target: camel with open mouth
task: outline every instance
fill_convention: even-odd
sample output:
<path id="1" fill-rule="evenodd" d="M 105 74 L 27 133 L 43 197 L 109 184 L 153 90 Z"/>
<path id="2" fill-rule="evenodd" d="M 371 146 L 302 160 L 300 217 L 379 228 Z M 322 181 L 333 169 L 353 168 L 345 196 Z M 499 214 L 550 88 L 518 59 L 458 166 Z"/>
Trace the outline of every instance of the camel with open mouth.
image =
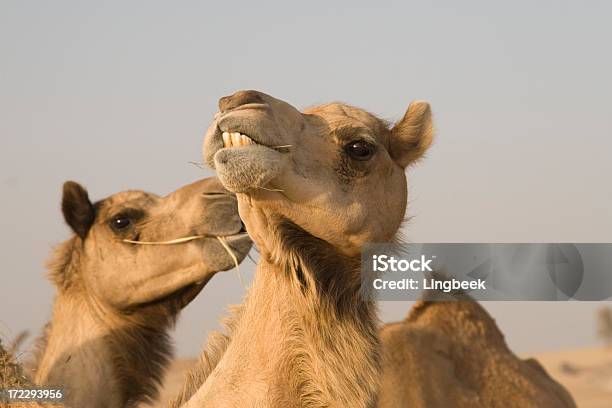
<path id="1" fill-rule="evenodd" d="M 429 105 L 424 102 L 412 102 L 403 118 L 392 127 L 367 112 L 349 105 L 336 103 L 309 108 L 302 113 L 286 103 L 256 91 L 242 91 L 220 99 L 220 111 L 205 137 L 204 156 L 228 189 L 237 193 L 240 214 L 261 253 L 254 283 L 245 300 L 227 321 L 227 332 L 211 335 L 207 348 L 172 407 L 369 407 L 492 406 L 575 407 L 570 395 L 533 360 L 521 361 L 508 349 L 492 318 L 475 302 L 422 302 L 404 322 L 388 325 L 379 332 L 375 305 L 360 298 L 360 251 L 366 242 L 393 242 L 405 213 L 407 198 L 405 168 L 421 158 L 432 142 L 433 132 Z"/>
<path id="2" fill-rule="evenodd" d="M 238 215 L 235 195 L 227 191 L 216 178 L 208 178 L 183 187 L 164 197 L 140 191 L 125 191 L 92 204 L 86 190 L 75 182 L 66 182 L 63 189 L 62 209 L 65 220 L 75 233 L 71 238 L 56 248 L 49 263 L 50 277 L 57 290 L 51 321 L 45 330 L 33 376 L 34 383 L 41 386 L 59 386 L 65 389 L 66 405 L 73 407 L 129 407 L 154 400 L 172 353 L 168 332 L 175 322 L 179 313 L 202 289 L 215 273 L 230 269 L 247 255 L 252 244 Z"/>
<path id="3" fill-rule="evenodd" d="M 204 154 L 208 163 L 213 166 L 225 187 L 237 194 L 240 215 L 261 254 L 253 284 L 244 302 L 228 325 L 230 333 L 213 337 L 200 363 L 174 406 L 195 407 L 375 407 L 382 372 L 376 306 L 362 299 L 360 293 L 360 251 L 365 242 L 393 242 L 404 217 L 407 199 L 405 168 L 423 155 L 432 142 L 432 125 L 429 105 L 424 102 L 412 102 L 403 118 L 392 127 L 364 110 L 338 103 L 314 107 L 302 113 L 289 104 L 257 91 L 242 91 L 220 99 L 220 111 L 206 136 Z"/>

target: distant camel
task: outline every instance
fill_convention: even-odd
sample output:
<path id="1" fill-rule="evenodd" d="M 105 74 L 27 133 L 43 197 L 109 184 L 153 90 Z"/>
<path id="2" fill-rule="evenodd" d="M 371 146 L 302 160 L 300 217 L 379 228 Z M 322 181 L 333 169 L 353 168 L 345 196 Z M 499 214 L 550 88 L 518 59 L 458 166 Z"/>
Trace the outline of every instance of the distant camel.
<path id="1" fill-rule="evenodd" d="M 522 360 L 510 351 L 495 322 L 481 305 L 463 295 L 457 300 L 449 301 L 453 297 L 448 295 L 446 301 L 418 301 L 404 321 L 385 325 L 381 331 L 384 374 L 379 397 L 378 408 L 427 408 L 434 407 L 479 408 L 499 407 L 510 408 L 576 408 L 575 403 L 566 389 L 549 376 L 541 365 L 534 359 Z"/>
<path id="2" fill-rule="evenodd" d="M 432 141 L 432 125 L 429 105 L 424 102 L 411 103 L 403 119 L 392 127 L 364 110 L 338 103 L 314 107 L 301 113 L 289 104 L 256 91 L 242 91 L 220 100 L 220 112 L 205 138 L 205 154 L 226 188 L 237 193 L 240 214 L 261 254 L 254 282 L 242 306 L 229 324 L 228 336 L 217 335 L 210 338 L 208 349 L 175 406 L 224 408 L 229 407 L 374 407 L 382 374 L 375 304 L 363 300 L 360 295 L 360 250 L 366 242 L 392 242 L 404 217 L 407 198 L 405 168 L 423 155 Z"/>
<path id="3" fill-rule="evenodd" d="M 238 214 L 235 196 L 223 188 L 215 177 L 190 184 L 164 197 L 139 191 L 126 191 L 92 204 L 85 189 L 75 182 L 66 182 L 63 189 L 62 210 L 66 221 L 76 234 L 56 249 L 49 264 L 51 280 L 57 289 L 52 318 L 46 329 L 33 378 L 36 384 L 48 386 L 52 385 L 66 387 L 66 405 L 73 407 L 103 408 L 131 407 L 154 399 L 172 353 L 168 332 L 175 322 L 180 311 L 197 295 L 216 272 L 229 269 L 245 257 L 251 246 Z"/>

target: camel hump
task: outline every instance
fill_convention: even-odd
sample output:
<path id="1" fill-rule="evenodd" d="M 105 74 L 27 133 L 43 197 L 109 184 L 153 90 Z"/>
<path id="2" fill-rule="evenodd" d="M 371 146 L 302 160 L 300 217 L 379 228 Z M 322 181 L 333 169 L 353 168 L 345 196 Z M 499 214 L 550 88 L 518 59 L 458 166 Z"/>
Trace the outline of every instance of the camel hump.
<path id="1" fill-rule="evenodd" d="M 444 294 L 435 295 L 437 300 L 423 300 L 417 301 L 409 312 L 404 321 L 412 325 L 432 327 L 449 335 L 465 337 L 465 341 L 481 341 L 486 338 L 488 343 L 493 343 L 500 347 L 506 347 L 504 337 L 494 320 L 482 305 L 466 294 L 461 293 L 451 294 Z"/>
<path id="2" fill-rule="evenodd" d="M 381 331 L 381 339 L 385 353 L 384 362 L 383 399 L 379 408 L 398 406 L 393 391 L 403 384 L 392 384 L 404 378 L 410 378 L 410 384 L 403 387 L 403 401 L 410 401 L 414 407 L 436 406 L 481 407 L 502 406 L 536 408 L 544 407 L 571 408 L 576 406 L 570 394 L 548 374 L 542 365 L 535 359 L 521 360 L 509 349 L 502 334 L 494 320 L 478 302 L 461 300 L 453 301 L 421 301 L 416 303 L 404 321 L 385 326 Z"/>

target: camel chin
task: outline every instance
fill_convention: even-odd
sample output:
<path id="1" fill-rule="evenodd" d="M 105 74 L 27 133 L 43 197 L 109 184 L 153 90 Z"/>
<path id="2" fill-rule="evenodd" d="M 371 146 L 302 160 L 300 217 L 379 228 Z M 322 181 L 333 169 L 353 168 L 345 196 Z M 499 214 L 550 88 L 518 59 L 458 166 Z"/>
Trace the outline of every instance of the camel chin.
<path id="1" fill-rule="evenodd" d="M 216 151 L 214 155 L 214 164 L 219 178 L 227 189 L 235 193 L 245 193 L 252 190 L 269 188 L 270 184 L 275 177 L 282 173 L 286 159 L 285 155 L 275 150 L 259 144 L 233 147 L 223 147 Z"/>

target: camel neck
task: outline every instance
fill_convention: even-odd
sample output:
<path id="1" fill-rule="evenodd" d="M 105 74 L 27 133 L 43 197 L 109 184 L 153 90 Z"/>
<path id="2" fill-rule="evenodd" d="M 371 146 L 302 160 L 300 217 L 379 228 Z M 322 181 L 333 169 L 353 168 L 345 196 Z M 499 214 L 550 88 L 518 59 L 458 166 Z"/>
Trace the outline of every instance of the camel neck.
<path id="1" fill-rule="evenodd" d="M 335 282 L 317 282 L 321 279 L 331 279 L 325 275 L 335 272 L 340 275 L 354 273 L 354 270 L 312 270 L 299 262 L 288 270 L 288 265 L 261 262 L 258 267 L 252 295 L 254 302 L 248 304 L 244 319 L 253 319 L 256 314 L 268 321 L 265 330 L 254 332 L 253 342 L 259 342 L 266 356 L 274 356 L 269 363 L 270 386 L 281 396 L 279 406 L 315 406 L 368 407 L 374 405 L 380 370 L 376 309 L 375 304 L 363 302 L 357 292 L 351 293 L 336 291 Z M 338 275 L 339 280 L 352 279 L 347 276 L 341 279 Z M 290 384 L 285 383 L 288 378 L 293 380 Z M 264 300 L 259 294 L 266 294 Z M 308 288 L 313 284 L 318 288 Z"/>
<path id="2" fill-rule="evenodd" d="M 54 303 L 52 320 L 46 332 L 44 348 L 39 358 L 34 377 L 35 384 L 63 387 L 66 393 L 68 406 L 108 407 L 119 406 L 117 387 L 110 349 L 105 340 L 109 330 L 98 323 L 85 298 L 78 296 L 68 296 L 60 293 Z"/>
<path id="3" fill-rule="evenodd" d="M 358 272 L 359 260 L 346 258 L 332 250 L 328 244 L 313 237 L 293 236 L 277 240 L 285 245 L 277 254 L 262 254 L 253 285 L 248 294 L 224 355 L 206 381 L 185 407 L 265 406 L 270 407 L 372 407 L 375 403 L 380 373 L 379 348 L 375 305 L 362 301 L 359 295 Z"/>
<path id="4" fill-rule="evenodd" d="M 138 402 L 151 400 L 155 398 L 172 354 L 168 332 L 169 327 L 175 322 L 172 315 L 159 310 L 164 306 L 156 305 L 142 308 L 125 315 L 105 308 L 82 292 L 69 294 L 60 292 L 55 301 L 52 320 L 47 331 L 45 343 L 34 378 L 37 384 L 63 386 L 67 389 L 68 406 L 103 407 L 107 408 L 136 406 Z"/>

